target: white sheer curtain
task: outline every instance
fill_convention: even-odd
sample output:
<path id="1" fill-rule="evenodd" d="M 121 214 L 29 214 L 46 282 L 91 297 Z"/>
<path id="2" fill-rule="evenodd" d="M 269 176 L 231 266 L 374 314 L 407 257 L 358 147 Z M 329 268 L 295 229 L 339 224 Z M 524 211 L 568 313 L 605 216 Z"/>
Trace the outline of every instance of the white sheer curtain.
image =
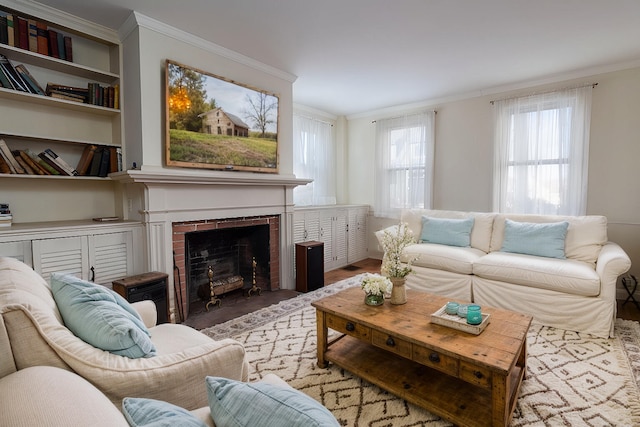
<path id="1" fill-rule="evenodd" d="M 590 118 L 592 85 L 583 87 L 499 101 L 495 101 L 495 155 L 494 178 L 494 210 L 507 213 L 525 213 L 567 215 L 582 215 L 586 214 Z"/>
<path id="2" fill-rule="evenodd" d="M 335 144 L 331 124 L 315 119 L 293 114 L 293 137 L 294 173 L 296 177 L 314 179 L 311 183 L 304 186 L 294 187 L 293 194 L 294 203 L 299 206 L 336 204 Z"/>
<path id="3" fill-rule="evenodd" d="M 394 218 L 400 218 L 402 209 L 421 208 L 431 208 L 432 192 L 435 128 L 435 112 L 431 111 L 389 119 L 376 120 L 376 148 L 375 191 L 374 210 L 376 216 Z"/>

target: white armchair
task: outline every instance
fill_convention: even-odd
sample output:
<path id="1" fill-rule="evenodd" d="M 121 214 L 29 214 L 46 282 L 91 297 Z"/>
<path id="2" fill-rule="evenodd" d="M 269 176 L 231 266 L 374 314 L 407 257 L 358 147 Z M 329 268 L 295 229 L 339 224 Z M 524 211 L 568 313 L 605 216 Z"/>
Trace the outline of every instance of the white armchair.
<path id="1" fill-rule="evenodd" d="M 248 367 L 243 346 L 235 340 L 227 339 L 216 341 L 189 327 L 177 324 L 156 324 L 155 304 L 149 300 L 133 304 L 151 333 L 151 339 L 157 350 L 157 355 L 149 358 L 130 359 L 96 348 L 77 337 L 65 327 L 48 283 L 28 266 L 18 260 L 10 258 L 0 258 L 0 378 L 21 369 L 33 366 L 53 366 L 72 371 L 88 380 L 119 407 L 123 397 L 143 397 L 163 400 L 191 410 L 208 405 L 204 379 L 208 375 L 246 381 L 248 377 Z"/>

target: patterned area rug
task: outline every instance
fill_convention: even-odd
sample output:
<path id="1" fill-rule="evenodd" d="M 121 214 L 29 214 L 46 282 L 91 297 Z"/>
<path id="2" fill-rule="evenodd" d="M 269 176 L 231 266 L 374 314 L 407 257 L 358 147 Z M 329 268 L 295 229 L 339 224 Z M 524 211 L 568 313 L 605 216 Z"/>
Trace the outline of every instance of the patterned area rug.
<path id="1" fill-rule="evenodd" d="M 640 425 L 640 395 L 638 388 L 640 377 L 640 324 L 631 321 L 617 320 L 615 338 L 603 339 L 533 324 L 528 335 L 528 354 L 527 377 L 523 383 L 511 426 L 625 426 Z M 329 409 L 343 426 L 451 426 L 448 422 L 377 387 L 333 365 L 323 369 L 316 366 L 316 326 L 315 311 L 310 302 L 351 286 L 357 286 L 361 280 L 359 275 L 202 331 L 216 340 L 230 336 L 244 344 L 251 368 L 250 380 L 257 380 L 267 373 L 276 373 L 292 386 L 316 399 Z"/>

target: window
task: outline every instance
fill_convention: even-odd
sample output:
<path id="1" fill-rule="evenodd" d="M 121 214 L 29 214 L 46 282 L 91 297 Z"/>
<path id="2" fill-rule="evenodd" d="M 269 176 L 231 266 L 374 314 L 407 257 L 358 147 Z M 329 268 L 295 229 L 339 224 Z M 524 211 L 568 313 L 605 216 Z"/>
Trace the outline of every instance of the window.
<path id="1" fill-rule="evenodd" d="M 435 123 L 435 112 L 425 112 L 401 117 L 376 121 L 376 143 L 375 202 L 374 207 L 375 215 L 381 217 L 400 218 L 402 209 L 423 208 L 431 208 Z"/>
<path id="2" fill-rule="evenodd" d="M 591 93 L 592 86 L 499 101 L 495 102 L 495 125 L 494 210 L 506 213 L 522 213 L 564 215 L 585 215 L 586 209 Z"/>
<path id="3" fill-rule="evenodd" d="M 332 127 L 330 123 L 294 114 L 293 120 L 294 146 L 293 150 L 294 160 L 294 174 L 299 178 L 314 179 L 310 184 L 295 187 L 293 191 L 293 200 L 296 205 L 300 206 L 336 204 L 336 193 L 335 146 Z"/>

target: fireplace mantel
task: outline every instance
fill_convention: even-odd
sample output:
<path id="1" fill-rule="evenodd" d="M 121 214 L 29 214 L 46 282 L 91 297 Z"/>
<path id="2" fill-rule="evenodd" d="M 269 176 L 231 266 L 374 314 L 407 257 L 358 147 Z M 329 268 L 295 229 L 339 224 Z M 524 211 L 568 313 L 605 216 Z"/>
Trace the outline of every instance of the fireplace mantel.
<path id="1" fill-rule="evenodd" d="M 225 185 L 276 186 L 293 187 L 310 183 L 312 179 L 303 179 L 291 176 L 272 174 L 246 174 L 239 172 L 212 172 L 208 173 L 204 172 L 185 170 L 171 170 L 164 169 L 155 171 L 131 170 L 115 173 L 109 175 L 111 179 L 126 184 L 136 183 L 147 184 L 168 184 Z"/>

